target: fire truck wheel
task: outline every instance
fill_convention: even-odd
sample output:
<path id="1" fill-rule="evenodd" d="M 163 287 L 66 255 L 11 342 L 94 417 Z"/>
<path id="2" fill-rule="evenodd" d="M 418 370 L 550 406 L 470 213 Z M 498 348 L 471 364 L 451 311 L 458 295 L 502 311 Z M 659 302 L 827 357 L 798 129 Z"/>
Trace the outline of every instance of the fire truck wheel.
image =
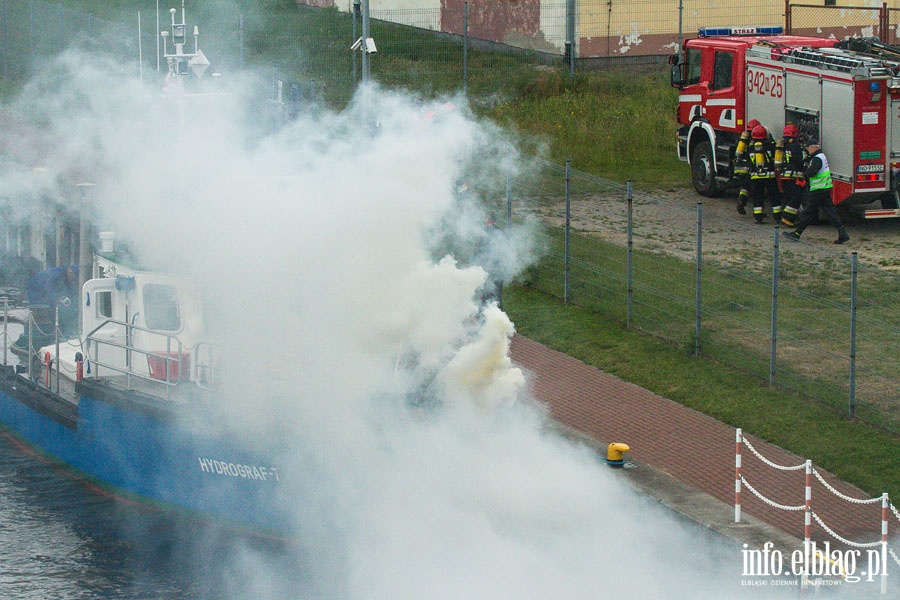
<path id="1" fill-rule="evenodd" d="M 691 167 L 693 184 L 698 193 L 707 197 L 713 197 L 718 195 L 721 191 L 716 178 L 715 164 L 711 146 L 709 142 L 702 142 L 695 147 L 691 155 Z"/>

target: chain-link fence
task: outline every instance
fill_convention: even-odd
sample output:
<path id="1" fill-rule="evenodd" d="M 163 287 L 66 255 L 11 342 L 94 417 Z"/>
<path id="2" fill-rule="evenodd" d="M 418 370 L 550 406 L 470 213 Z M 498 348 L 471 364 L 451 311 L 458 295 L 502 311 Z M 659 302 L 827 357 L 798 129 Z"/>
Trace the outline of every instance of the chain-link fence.
<path id="1" fill-rule="evenodd" d="M 900 276 L 857 261 L 855 254 L 811 244 L 783 241 L 777 228 L 761 227 L 709 210 L 662 198 L 555 164 L 533 159 L 522 159 L 511 168 L 518 174 L 504 192 L 499 181 L 493 190 L 482 190 L 498 214 L 509 214 L 513 224 L 527 217 L 538 217 L 546 226 L 539 242 L 546 256 L 520 280 L 524 284 L 672 342 L 690 352 L 711 357 L 769 383 L 813 398 L 845 414 L 900 432 L 900 376 L 894 370 L 900 355 Z"/>
<path id="2" fill-rule="evenodd" d="M 852 6 L 845 3 L 840 6 L 826 6 L 811 4 L 788 4 L 785 17 L 786 29 L 791 34 L 842 39 L 849 37 L 875 37 L 885 44 L 896 45 L 900 44 L 898 33 L 900 26 L 900 8 L 891 7 L 885 2 L 875 6 Z"/>
<path id="3" fill-rule="evenodd" d="M 886 5 L 872 6 L 852 6 L 847 4 L 826 6 L 821 5 L 799 3 L 788 5 L 785 18 L 787 30 L 792 34 L 841 39 L 848 37 L 877 37 L 888 44 L 897 37 L 888 23 L 888 10 Z"/>
<path id="4" fill-rule="evenodd" d="M 123 24 L 106 21 L 85 13 L 69 9 L 61 3 L 52 3 L 35 0 L 1 0 L 0 5 L 0 74 L 6 80 L 22 80 L 41 69 L 42 62 L 73 47 L 81 47 L 93 51 L 100 51 L 127 62 L 136 56 L 137 41 L 129 37 Z"/>

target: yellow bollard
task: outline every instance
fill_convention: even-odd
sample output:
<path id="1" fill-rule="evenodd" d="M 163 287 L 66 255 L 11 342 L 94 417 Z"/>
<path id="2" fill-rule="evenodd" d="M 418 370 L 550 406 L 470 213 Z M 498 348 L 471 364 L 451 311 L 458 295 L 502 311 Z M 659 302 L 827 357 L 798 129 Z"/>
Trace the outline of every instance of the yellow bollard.
<path id="1" fill-rule="evenodd" d="M 607 458 L 607 464 L 612 467 L 623 467 L 625 464 L 624 453 L 630 450 L 630 447 L 624 443 L 610 443 L 608 447 Z"/>

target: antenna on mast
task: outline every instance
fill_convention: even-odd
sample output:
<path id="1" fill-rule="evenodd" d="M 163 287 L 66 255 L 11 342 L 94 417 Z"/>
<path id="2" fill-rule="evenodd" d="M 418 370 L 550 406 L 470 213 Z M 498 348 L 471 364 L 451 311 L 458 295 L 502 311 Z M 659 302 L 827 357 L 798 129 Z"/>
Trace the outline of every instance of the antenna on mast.
<path id="1" fill-rule="evenodd" d="M 171 32 L 167 31 L 160 32 L 164 45 L 164 54 L 169 69 L 164 87 L 167 87 L 173 83 L 183 87 L 183 78 L 191 73 L 198 78 L 202 77 L 210 65 L 208 60 L 199 47 L 199 27 L 195 24 L 193 29 L 194 41 L 194 53 L 188 53 L 184 51 L 187 35 L 186 13 L 184 0 L 182 0 L 181 17 L 180 21 L 176 21 L 177 10 L 173 8 L 169 10 L 171 17 Z M 167 39 L 171 36 L 173 49 L 170 53 Z"/>

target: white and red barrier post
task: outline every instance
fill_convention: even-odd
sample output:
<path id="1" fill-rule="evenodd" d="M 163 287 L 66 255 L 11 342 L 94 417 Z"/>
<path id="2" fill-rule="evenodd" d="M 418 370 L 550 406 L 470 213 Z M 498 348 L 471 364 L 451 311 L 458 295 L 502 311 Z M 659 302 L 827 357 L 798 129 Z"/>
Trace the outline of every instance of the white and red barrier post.
<path id="1" fill-rule="evenodd" d="M 741 461 L 742 439 L 742 430 L 737 427 L 736 432 L 735 457 L 735 523 L 739 523 L 741 518 Z"/>

